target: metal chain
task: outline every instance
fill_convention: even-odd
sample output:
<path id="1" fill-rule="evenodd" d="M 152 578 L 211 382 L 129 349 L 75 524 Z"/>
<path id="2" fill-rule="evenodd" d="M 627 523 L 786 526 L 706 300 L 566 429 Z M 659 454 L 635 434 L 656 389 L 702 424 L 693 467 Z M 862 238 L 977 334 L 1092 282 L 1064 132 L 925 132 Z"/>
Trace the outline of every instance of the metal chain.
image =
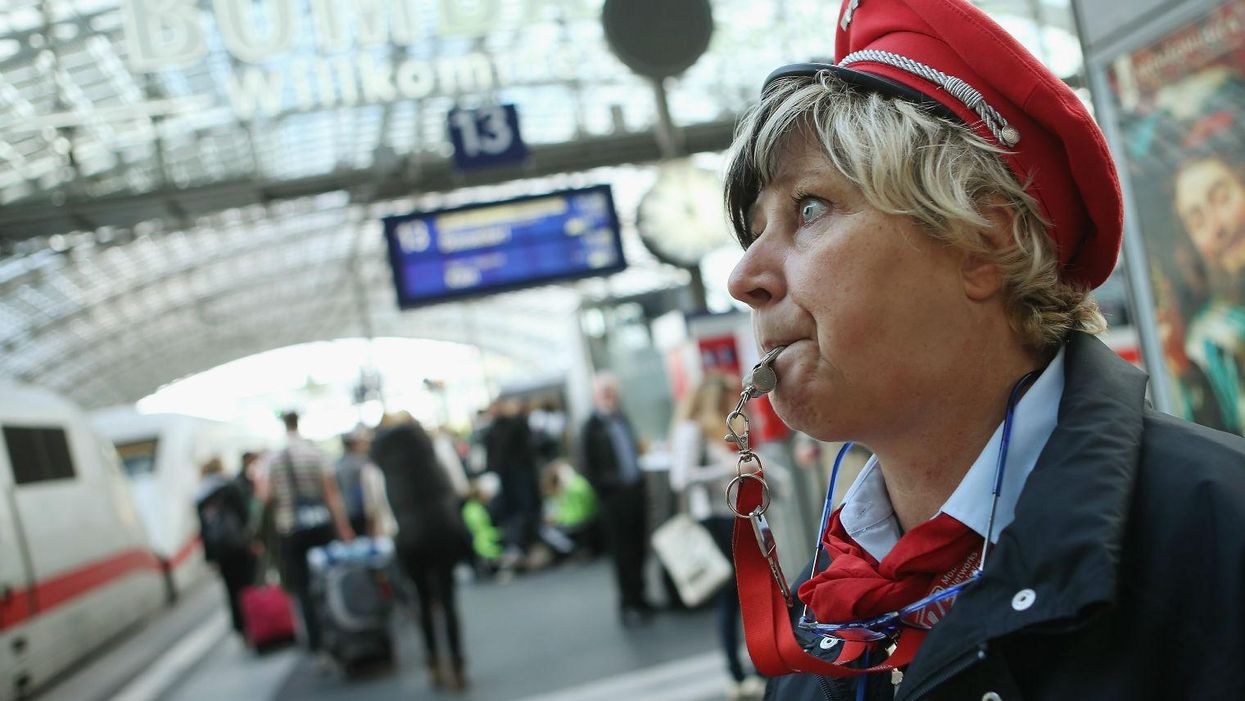
<path id="1" fill-rule="evenodd" d="M 743 409 L 749 400 L 764 395 L 773 389 L 777 381 L 776 375 L 770 365 L 784 346 L 770 350 L 753 368 L 747 376 L 736 407 L 726 418 L 727 433 L 725 440 L 734 444 L 739 449 L 735 476 L 728 485 L 725 496 L 730 509 L 737 517 L 746 519 L 763 515 L 768 509 L 770 502 L 770 489 L 763 476 L 761 459 L 751 448 L 749 433 L 749 420 Z M 737 508 L 738 490 L 747 479 L 758 481 L 762 490 L 761 503 L 749 513 L 742 513 Z M 745 466 L 755 463 L 755 469 L 745 470 Z"/>

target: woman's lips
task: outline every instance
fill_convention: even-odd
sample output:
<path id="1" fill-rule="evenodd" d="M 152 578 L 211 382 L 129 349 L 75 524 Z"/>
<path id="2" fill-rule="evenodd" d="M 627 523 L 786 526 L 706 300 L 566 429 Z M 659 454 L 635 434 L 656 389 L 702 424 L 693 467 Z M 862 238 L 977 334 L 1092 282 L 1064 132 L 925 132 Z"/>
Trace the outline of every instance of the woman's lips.
<path id="1" fill-rule="evenodd" d="M 784 351 L 792 345 L 803 339 L 793 339 L 784 341 L 766 342 L 761 345 L 761 351 L 762 357 L 776 348 L 782 347 Z"/>

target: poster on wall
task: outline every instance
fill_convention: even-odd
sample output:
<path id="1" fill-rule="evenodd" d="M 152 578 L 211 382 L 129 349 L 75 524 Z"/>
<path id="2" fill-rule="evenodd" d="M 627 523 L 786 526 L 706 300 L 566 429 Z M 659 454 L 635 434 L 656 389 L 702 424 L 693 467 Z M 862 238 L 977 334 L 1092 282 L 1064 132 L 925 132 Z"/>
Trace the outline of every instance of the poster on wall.
<path id="1" fill-rule="evenodd" d="M 1173 381 L 1175 413 L 1201 424 L 1239 434 L 1245 433 L 1245 0 L 1230 0 L 1210 12 L 1167 33 L 1147 45 L 1117 58 L 1107 69 L 1122 140 L 1123 170 L 1133 189 L 1136 217 L 1147 256 L 1165 365 Z"/>

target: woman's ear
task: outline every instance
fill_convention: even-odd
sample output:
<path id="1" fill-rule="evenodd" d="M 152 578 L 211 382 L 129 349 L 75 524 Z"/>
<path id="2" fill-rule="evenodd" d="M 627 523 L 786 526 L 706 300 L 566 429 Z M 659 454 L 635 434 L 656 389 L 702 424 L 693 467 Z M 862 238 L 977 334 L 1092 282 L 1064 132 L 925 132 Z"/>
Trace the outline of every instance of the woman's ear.
<path id="1" fill-rule="evenodd" d="M 1004 273 L 997 263 L 998 254 L 1014 245 L 1013 230 L 1015 211 L 1000 198 L 994 197 L 982 204 L 982 213 L 989 223 L 977 231 L 985 251 L 965 253 L 962 265 L 962 277 L 966 294 L 973 301 L 984 301 L 999 293 L 1004 287 Z"/>

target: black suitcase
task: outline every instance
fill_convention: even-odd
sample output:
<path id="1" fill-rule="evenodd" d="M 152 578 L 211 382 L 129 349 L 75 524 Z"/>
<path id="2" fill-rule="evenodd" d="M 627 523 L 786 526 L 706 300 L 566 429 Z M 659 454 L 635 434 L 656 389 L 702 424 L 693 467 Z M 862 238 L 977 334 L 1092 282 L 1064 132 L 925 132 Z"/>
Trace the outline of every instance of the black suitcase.
<path id="1" fill-rule="evenodd" d="M 393 661 L 393 637 L 391 629 L 394 593 L 392 578 L 394 557 L 392 542 L 380 539 L 359 538 L 349 543 L 336 542 L 309 552 L 308 560 L 312 576 L 312 593 L 317 617 L 321 624 L 322 645 L 348 676 L 353 676 L 370 663 Z"/>

